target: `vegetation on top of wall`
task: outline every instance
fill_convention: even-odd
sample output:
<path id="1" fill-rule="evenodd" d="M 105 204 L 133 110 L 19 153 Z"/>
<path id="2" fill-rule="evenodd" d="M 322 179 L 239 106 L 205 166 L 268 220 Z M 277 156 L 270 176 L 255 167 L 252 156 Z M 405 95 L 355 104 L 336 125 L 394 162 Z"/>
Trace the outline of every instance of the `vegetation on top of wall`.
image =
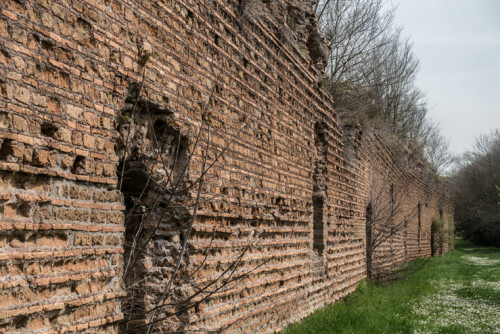
<path id="1" fill-rule="evenodd" d="M 385 142 L 399 162 L 408 161 L 407 157 L 412 154 L 411 161 L 423 161 L 418 168 L 426 167 L 424 173 L 433 174 L 441 174 L 451 162 L 447 141 L 441 134 L 438 126 L 427 117 L 427 108 L 424 94 L 414 83 L 419 64 L 412 50 L 412 42 L 401 35 L 401 28 L 394 26 L 394 9 L 384 10 L 384 0 L 355 0 L 351 1 L 333 0 L 321 0 L 316 5 L 316 12 L 321 27 L 330 43 L 331 49 L 326 70 L 327 78 L 322 83 L 322 87 L 333 96 L 335 107 L 343 124 L 359 123 L 364 131 L 376 132 Z M 409 168 L 415 168 L 417 163 L 410 163 Z M 433 176 L 426 179 L 432 180 Z"/>

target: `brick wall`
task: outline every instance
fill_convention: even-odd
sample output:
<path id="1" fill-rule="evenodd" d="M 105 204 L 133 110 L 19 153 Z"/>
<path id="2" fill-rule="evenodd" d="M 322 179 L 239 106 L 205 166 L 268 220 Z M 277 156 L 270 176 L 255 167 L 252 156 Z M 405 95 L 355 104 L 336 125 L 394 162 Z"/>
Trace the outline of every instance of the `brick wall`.
<path id="1" fill-rule="evenodd" d="M 210 295 L 202 304 L 159 325 L 158 330 L 224 330 L 228 332 L 272 332 L 351 292 L 366 274 L 366 208 L 373 185 L 388 177 L 395 184 L 408 184 L 412 191 L 404 212 L 414 210 L 421 203 L 421 241 L 415 240 L 418 230 L 413 219 L 404 235 L 398 234 L 389 243 L 396 250 L 388 265 L 430 254 L 430 220 L 438 211 L 438 195 L 426 189 L 418 177 L 397 168 L 387 150 L 375 138 L 360 139 L 357 159 L 346 161 L 340 132 L 330 100 L 317 85 L 324 63 L 322 39 L 307 1 L 248 2 L 245 7 L 236 1 L 43 0 L 30 2 L 7 0 L 0 4 L 0 132 L 1 268 L 0 331 L 11 333 L 33 331 L 118 332 L 118 322 L 134 310 L 123 309 L 126 292 L 123 287 L 124 249 L 128 235 L 124 226 L 125 200 L 116 176 L 124 159 L 120 121 L 134 101 L 134 90 L 140 87 L 141 107 L 154 108 L 156 118 L 175 124 L 191 158 L 184 182 L 192 182 L 199 177 L 205 155 L 211 163 L 224 148 L 228 148 L 207 173 L 190 243 L 185 272 L 202 265 L 188 287 L 206 284 L 230 266 L 245 251 L 238 265 L 238 273 L 250 273 L 227 288 Z M 173 257 L 180 244 L 182 224 L 192 213 L 193 192 L 188 192 L 183 199 L 185 217 L 170 220 L 142 253 L 138 266 L 147 279 L 138 284 L 148 293 L 141 295 L 142 311 L 152 307 L 169 278 Z M 136 152 L 147 152 L 151 128 L 142 125 L 133 135 Z M 207 113 L 210 117 L 210 136 L 204 131 L 198 146 L 195 139 Z M 141 153 L 138 159 L 158 173 L 157 162 Z M 447 218 L 451 207 L 448 203 L 443 209 Z M 144 55 L 156 55 L 145 61 Z"/>
<path id="2" fill-rule="evenodd" d="M 357 147 L 353 149 L 355 157 L 350 159 L 349 167 L 354 170 L 360 183 L 357 189 L 360 195 L 359 204 L 364 204 L 367 220 L 366 231 L 372 233 L 372 268 L 374 277 L 382 276 L 398 266 L 419 257 L 427 257 L 431 255 L 431 228 L 433 219 L 443 219 L 443 226 L 438 238 L 443 238 L 443 245 L 438 247 L 440 253 L 448 250 L 453 236 L 453 224 L 452 220 L 453 204 L 435 189 L 429 187 L 423 182 L 424 176 L 423 162 L 418 159 L 411 160 L 409 151 L 396 158 L 385 145 L 381 137 L 371 134 L 366 134 L 360 141 Z M 370 229 L 369 224 L 368 209 L 373 223 Z"/>
<path id="3" fill-rule="evenodd" d="M 103 331 L 116 331 L 116 322 L 123 317 L 120 308 L 120 299 L 124 294 L 121 284 L 123 241 L 123 203 L 121 193 L 115 190 L 117 157 L 114 152 L 115 131 L 113 124 L 117 109 L 112 91 L 124 90 L 92 71 L 107 71 L 100 63 L 93 37 L 89 35 L 89 7 L 77 2 L 73 3 L 45 1 L 35 2 L 5 1 L 0 5 L 0 135 L 1 147 L 0 151 L 1 223 L 1 282 L 2 286 L 0 331 L 5 333 L 28 332 L 42 332 L 64 328 L 69 331 L 92 332 L 99 328 Z"/>

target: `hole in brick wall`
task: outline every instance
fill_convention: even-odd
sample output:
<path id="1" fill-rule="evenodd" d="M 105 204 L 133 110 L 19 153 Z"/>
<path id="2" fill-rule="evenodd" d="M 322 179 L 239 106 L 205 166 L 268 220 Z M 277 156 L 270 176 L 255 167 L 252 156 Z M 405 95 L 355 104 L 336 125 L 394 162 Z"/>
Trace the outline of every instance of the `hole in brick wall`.
<path id="1" fill-rule="evenodd" d="M 86 157 L 80 155 L 76 157 L 72 168 L 72 173 L 77 174 L 84 174 L 86 173 L 85 168 L 86 161 Z"/>
<path id="2" fill-rule="evenodd" d="M 324 199 L 321 197 L 313 197 L 313 248 L 317 253 L 318 255 L 322 255 L 324 248 L 324 205 Z"/>
<path id="3" fill-rule="evenodd" d="M 179 134 L 179 130 L 174 128 L 171 124 L 169 124 L 168 120 L 162 119 L 160 118 L 155 121 L 153 127 L 157 140 L 160 140 L 166 136 L 170 135 L 174 135 L 175 136 Z"/>
<path id="4" fill-rule="evenodd" d="M 184 235 L 181 230 L 186 224 L 185 218 L 189 214 L 180 200 L 184 196 L 185 184 L 185 173 L 189 160 L 189 137 L 184 136 L 171 111 L 140 96 L 134 84 L 131 83 L 129 92 L 122 115 L 127 117 L 127 123 L 128 129 L 119 128 L 120 135 L 116 151 L 121 158 L 117 171 L 126 208 L 125 213 L 126 220 L 125 225 L 124 258 L 131 261 L 129 266 L 124 262 L 124 268 L 130 269 L 124 277 L 124 281 L 131 295 L 141 294 L 146 285 L 136 275 L 142 267 L 141 261 L 151 255 L 142 252 L 148 240 L 169 247 L 176 247 L 183 242 Z M 124 313 L 132 318 L 141 317 L 144 313 L 145 302 L 139 297 L 133 301 Z M 162 219 L 172 230 L 167 233 L 154 234 L 153 227 L 143 231 L 141 223 L 154 224 L 157 220 L 152 219 Z M 169 194 L 175 191 L 175 205 L 171 200 Z M 136 103 L 137 107 L 132 114 L 132 106 Z M 154 239 L 148 239 L 152 232 Z"/>
<path id="5" fill-rule="evenodd" d="M 37 43 L 41 43 L 40 42 L 42 39 L 41 40 L 40 35 L 36 34 L 31 34 L 32 38 L 33 36 L 33 41 L 34 39 Z"/>
<path id="6" fill-rule="evenodd" d="M 9 84 L 7 82 L 0 79 L 0 97 L 9 98 L 12 93 L 11 92 L 11 88 Z M 5 59 L 5 63 L 8 65 L 9 61 L 8 59 Z M 8 126 L 3 126 L 6 127 Z M 0 60 L 2 60 L 1 58 Z"/>
<path id="7" fill-rule="evenodd" d="M 31 203 L 26 202 L 22 202 L 17 208 L 16 213 L 19 216 L 26 217 L 30 217 L 30 214 L 32 206 Z"/>
<path id="8" fill-rule="evenodd" d="M 49 321 L 50 325 L 53 327 L 59 327 L 58 321 L 60 320 L 60 311 L 58 310 L 54 311 L 50 311 L 45 313 L 46 317 Z M 40 292 L 41 295 L 43 295 L 43 292 Z M 42 291 L 44 291 L 43 289 Z"/>
<path id="9" fill-rule="evenodd" d="M 43 123 L 41 126 L 41 133 L 45 136 L 49 137 L 54 138 L 55 134 L 58 130 L 58 127 L 55 125 L 51 123 Z"/>
<path id="10" fill-rule="evenodd" d="M 20 143 L 11 139 L 5 139 L 2 144 L 0 148 L 0 160 L 5 160 L 11 162 L 16 162 L 23 157 L 23 145 Z"/>
<path id="11" fill-rule="evenodd" d="M 146 166 L 143 164 L 131 162 L 130 161 L 125 164 L 125 170 L 123 170 L 123 175 L 122 192 L 128 195 L 132 195 L 136 196 L 140 195 L 144 188 L 148 184 L 149 176 L 146 170 Z M 123 168 L 123 163 L 119 164 L 118 169 L 120 174 Z"/>
<path id="12" fill-rule="evenodd" d="M 46 191 L 46 189 L 50 186 L 48 186 L 50 179 L 50 177 L 43 175 L 38 175 L 18 174 L 22 176 L 18 179 L 19 183 L 18 187 L 22 187 L 24 189 L 29 190 Z"/>
<path id="13" fill-rule="evenodd" d="M 10 65 L 10 61 L 11 57 L 9 53 L 6 50 L 0 49 L 0 60 L 4 61 L 7 64 L 5 65 Z"/>
<path id="14" fill-rule="evenodd" d="M 76 27 L 77 29 L 86 33 L 89 34 L 91 30 L 91 24 L 86 20 L 82 18 L 78 18 L 76 23 Z"/>
<path id="15" fill-rule="evenodd" d="M 53 51 L 55 47 L 55 43 L 49 40 L 43 40 L 42 39 L 41 44 L 42 49 L 43 49 L 47 51 Z"/>
<path id="16" fill-rule="evenodd" d="M 222 91 L 222 89 L 220 85 L 216 83 L 215 86 L 215 92 L 220 95 Z"/>
<path id="17" fill-rule="evenodd" d="M 25 243 L 32 244 L 30 245 L 35 245 L 36 241 L 36 237 L 37 238 L 35 234 L 30 234 L 26 236 Z"/>
<path id="18" fill-rule="evenodd" d="M 19 316 L 15 318 L 12 321 L 12 326 L 17 329 L 20 329 L 27 328 L 28 320 L 28 316 Z"/>
<path id="19" fill-rule="evenodd" d="M 316 153 L 315 155 L 313 179 L 313 193 L 312 197 L 313 209 L 313 249 L 320 257 L 323 253 L 325 241 L 324 211 L 324 207 L 327 196 L 327 188 L 326 184 L 327 172 L 327 157 L 326 124 L 323 122 L 316 122 L 314 126 L 315 144 Z"/>
<path id="20" fill-rule="evenodd" d="M 360 142 L 362 138 L 362 132 L 360 128 L 356 125 L 352 125 L 351 123 L 347 123 L 342 126 L 341 139 L 343 146 L 343 155 L 346 161 L 350 163 L 354 161 L 357 157 L 358 150 L 360 146 Z"/>
<path id="21" fill-rule="evenodd" d="M 366 237 L 366 257 L 367 275 L 370 279 L 373 275 L 372 264 L 372 255 L 373 225 L 374 221 L 373 220 L 373 212 L 372 205 L 373 204 L 369 203 L 366 208 L 365 216 L 366 222 L 365 221 Z"/>
<path id="22" fill-rule="evenodd" d="M 395 228 L 394 227 L 395 205 L 394 186 L 393 182 L 392 184 L 391 182 L 389 191 L 390 199 L 390 213 L 391 229 Z"/>
<path id="23" fill-rule="evenodd" d="M 13 140 L 11 139 L 4 139 L 2 143 L 1 141 L 0 152 L 0 159 L 4 160 L 10 153 L 12 149 L 11 147 L 13 142 Z"/>
<path id="24" fill-rule="evenodd" d="M 418 213 L 417 211 L 418 227 L 418 241 L 419 247 L 421 244 L 421 203 L 419 202 L 417 207 Z"/>
<path id="25" fill-rule="evenodd" d="M 15 11 L 20 12 L 26 10 L 26 1 L 24 0 L 13 0 L 15 1 L 10 1 L 10 9 Z"/>

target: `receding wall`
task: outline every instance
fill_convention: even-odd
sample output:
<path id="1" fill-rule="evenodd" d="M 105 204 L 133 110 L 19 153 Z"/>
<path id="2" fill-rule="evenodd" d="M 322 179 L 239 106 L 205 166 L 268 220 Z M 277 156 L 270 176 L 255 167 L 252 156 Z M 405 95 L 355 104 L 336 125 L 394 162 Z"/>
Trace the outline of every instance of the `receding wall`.
<path id="1" fill-rule="evenodd" d="M 366 276 L 366 207 L 378 197 L 387 199 L 392 184 L 394 197 L 402 186 L 409 190 L 401 202 L 401 217 L 407 216 L 408 226 L 390 236 L 378 250 L 389 268 L 418 256 L 430 256 L 431 219 L 440 213 L 447 219 L 453 207 L 424 185 L 419 175 L 401 168 L 378 138 L 365 135 L 357 139 L 352 158 L 346 159 L 340 130 L 330 98 L 319 88 L 325 48 L 308 1 L 219 1 L 59 0 L 27 1 L 7 0 L 0 4 L 0 218 L 0 333 L 68 331 L 118 333 L 120 321 L 131 314 L 122 278 L 127 255 L 124 249 L 129 236 L 124 224 L 128 200 L 140 178 L 118 182 L 124 161 L 162 175 L 148 152 L 153 129 L 129 111 L 136 102 L 169 124 L 175 124 L 175 136 L 182 144 L 187 170 L 181 181 L 194 182 L 199 178 L 205 156 L 213 166 L 206 175 L 189 244 L 187 271 L 201 266 L 189 284 L 204 285 L 238 260 L 238 272 L 247 273 L 228 289 L 221 289 L 192 309 L 158 325 L 158 330 L 219 330 L 229 332 L 273 332 L 354 291 L 357 283 Z M 137 284 L 146 291 L 136 306 L 143 310 L 153 307 L 168 279 L 173 258 L 182 243 L 181 226 L 189 219 L 195 191 L 184 193 L 185 215 L 170 221 L 146 248 L 137 264 L 147 279 Z M 123 149 L 123 122 L 136 125 L 132 143 L 134 150 Z M 182 170 L 183 166 L 170 165 L 171 169 Z M 199 142 L 196 133 L 204 126 Z"/>

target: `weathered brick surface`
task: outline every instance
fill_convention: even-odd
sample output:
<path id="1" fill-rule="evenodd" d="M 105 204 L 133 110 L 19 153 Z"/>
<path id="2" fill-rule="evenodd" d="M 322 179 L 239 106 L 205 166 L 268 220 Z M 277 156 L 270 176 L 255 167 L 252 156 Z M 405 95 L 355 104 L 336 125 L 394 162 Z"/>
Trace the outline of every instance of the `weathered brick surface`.
<path id="1" fill-rule="evenodd" d="M 123 315 L 121 304 L 124 294 L 121 281 L 125 234 L 123 197 L 117 185 L 117 117 L 124 110 L 130 84 L 144 81 L 143 96 L 183 128 L 191 146 L 207 102 L 211 116 L 210 161 L 231 142 L 230 147 L 208 173 L 188 258 L 194 268 L 201 262 L 214 228 L 217 236 L 196 280 L 201 285 L 225 270 L 249 243 L 254 243 L 238 268 L 243 272 L 268 261 L 230 289 L 216 293 L 188 315 L 190 329 L 224 329 L 229 332 L 272 332 L 328 303 L 332 303 L 353 291 L 365 274 L 365 214 L 373 179 L 384 177 L 408 184 L 412 194 L 407 204 L 409 211 L 422 201 L 421 241 L 413 221 L 404 236 L 399 234 L 390 242 L 398 251 L 390 265 L 430 253 L 430 219 L 437 213 L 439 197 L 426 189 L 417 176 L 404 174 L 376 139 L 364 138 L 356 160 L 346 164 L 339 130 L 331 102 L 318 86 L 321 64 L 321 39 L 306 3 L 277 1 L 242 10 L 238 1 L 49 0 L 25 2 L 6 0 L 0 3 L 0 201 L 1 208 L 0 257 L 0 331 L 9 333 L 35 331 L 116 332 Z M 169 276 L 168 265 L 172 263 L 171 250 L 179 245 L 178 226 L 168 226 L 146 252 L 141 265 L 158 284 L 151 284 L 143 302 L 150 305 Z M 188 179 L 195 181 L 201 171 L 203 144 L 192 153 Z M 153 51 L 157 55 L 142 66 L 142 54 Z M 161 328 L 167 330 L 187 320 L 179 318 Z M 445 217 L 451 208 L 449 204 L 443 207 Z"/>
<path id="2" fill-rule="evenodd" d="M 52 1 L 21 2 L 17 1 L 3 1 L 0 5 L 0 141 L 1 233 L 1 247 L 0 256 L 2 301 L 0 307 L 0 333 L 30 332 L 49 332 L 53 330 L 84 331 L 116 331 L 117 323 L 122 317 L 120 302 L 123 295 L 121 280 L 124 231 L 123 219 L 107 219 L 111 215 L 121 214 L 124 208 L 121 194 L 115 190 L 117 157 L 114 153 L 114 118 L 110 96 L 113 89 L 104 88 L 104 82 L 96 83 L 91 67 L 98 65 L 91 60 L 98 57 L 83 41 L 90 42 L 91 36 L 82 34 L 78 29 L 79 18 L 84 17 L 82 4 Z"/>

